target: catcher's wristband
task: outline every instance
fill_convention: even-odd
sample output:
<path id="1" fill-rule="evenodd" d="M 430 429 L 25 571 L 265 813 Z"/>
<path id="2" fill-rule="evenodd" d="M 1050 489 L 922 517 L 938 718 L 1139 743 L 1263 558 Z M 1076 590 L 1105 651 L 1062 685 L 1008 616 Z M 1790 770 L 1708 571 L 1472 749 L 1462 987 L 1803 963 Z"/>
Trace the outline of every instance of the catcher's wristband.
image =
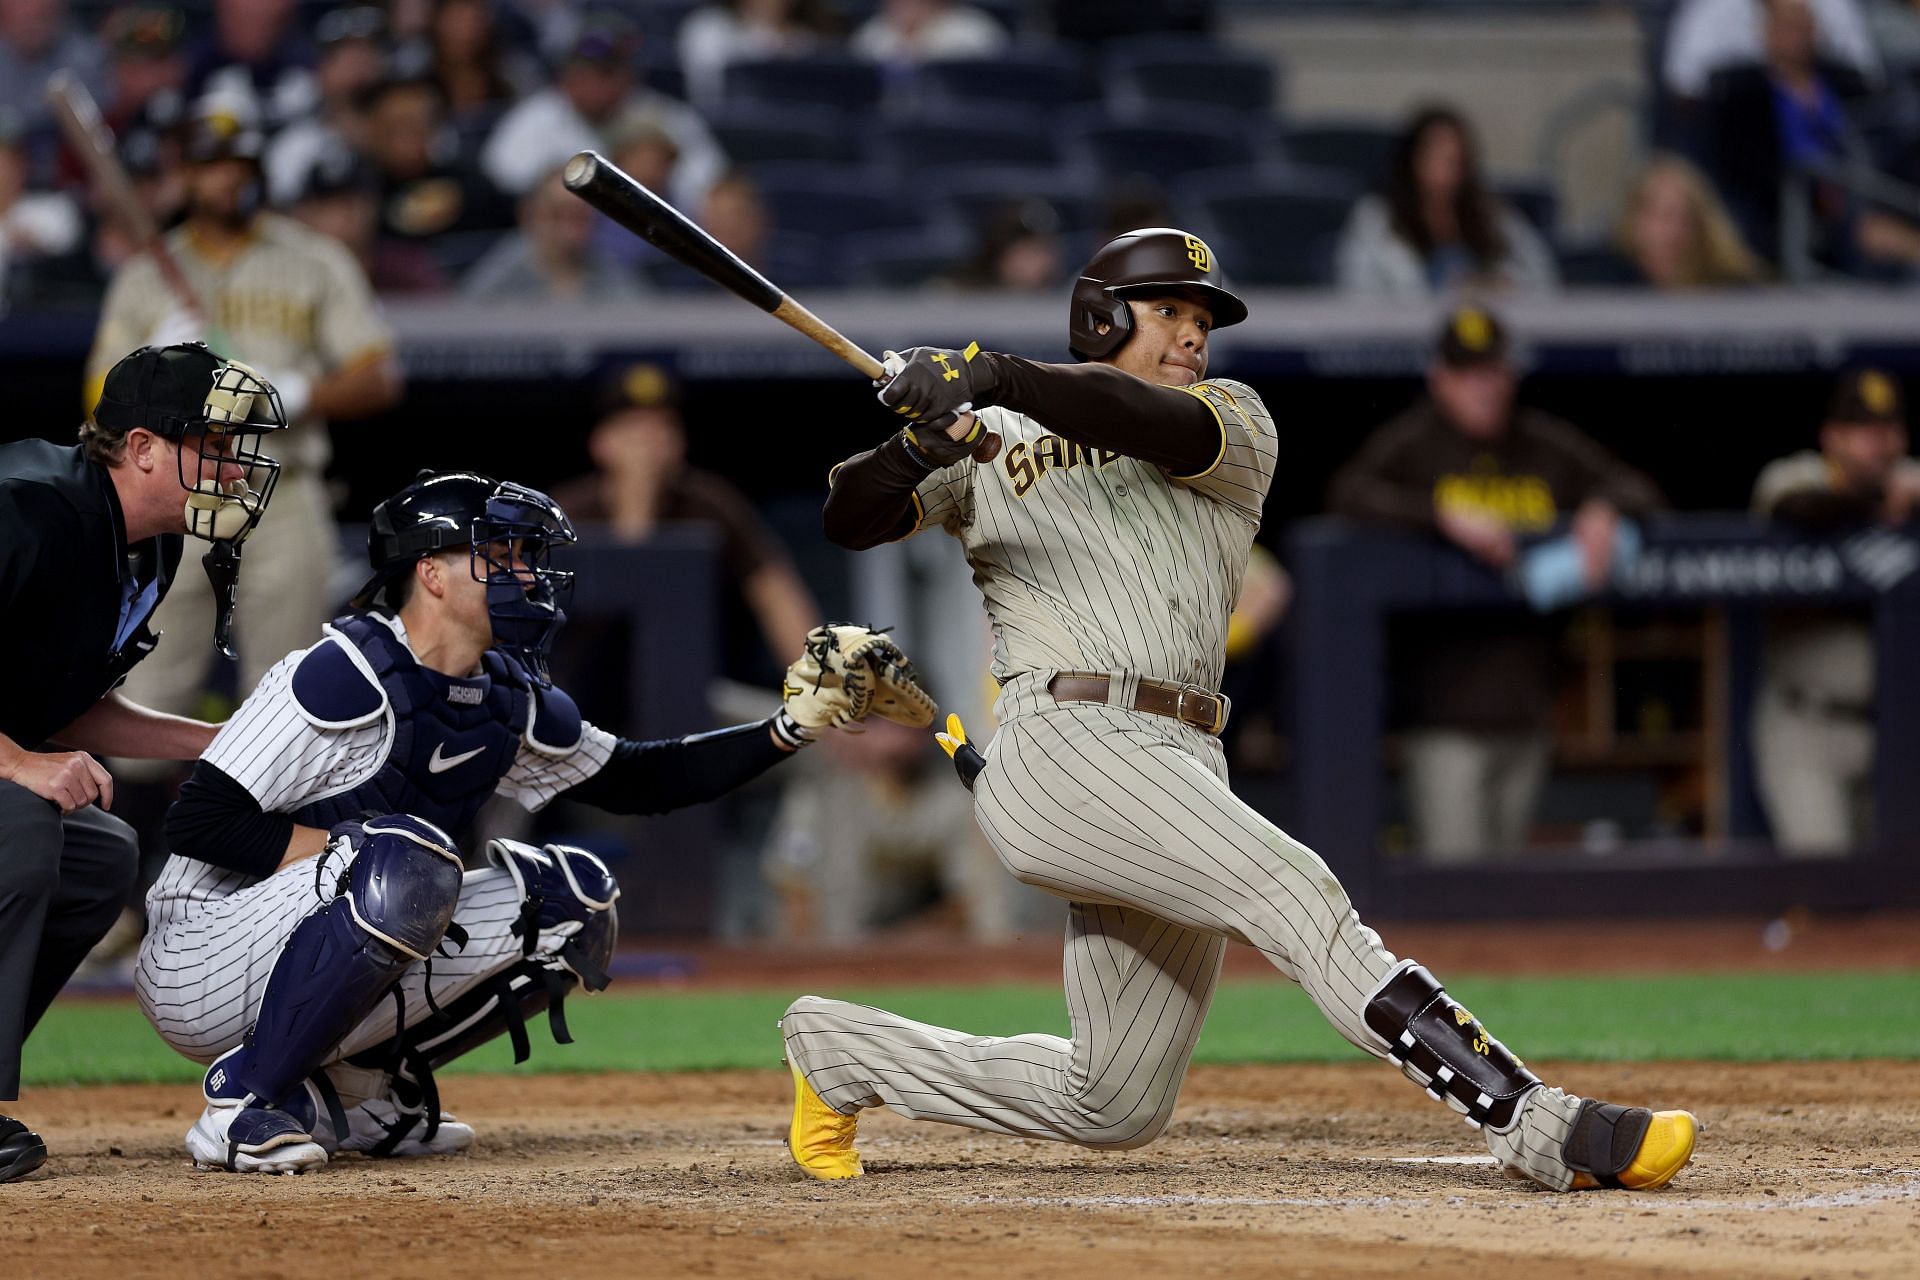
<path id="1" fill-rule="evenodd" d="M 778 741 L 793 751 L 814 742 L 819 730 L 800 725 L 783 706 L 775 713 L 770 722 L 770 729 Z"/>

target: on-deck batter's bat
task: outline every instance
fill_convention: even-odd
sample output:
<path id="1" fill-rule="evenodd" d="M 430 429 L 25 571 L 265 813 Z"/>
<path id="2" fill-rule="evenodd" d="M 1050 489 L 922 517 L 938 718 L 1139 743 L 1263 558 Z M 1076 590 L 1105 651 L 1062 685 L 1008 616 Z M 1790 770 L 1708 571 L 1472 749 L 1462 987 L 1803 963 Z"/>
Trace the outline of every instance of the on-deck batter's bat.
<path id="1" fill-rule="evenodd" d="M 577 153 L 563 169 L 563 183 L 569 190 L 608 217 L 698 273 L 777 318 L 826 348 L 872 380 L 886 377 L 882 363 L 765 278 L 672 205 L 598 153 L 590 150 Z M 975 457 L 988 462 L 999 449 L 999 436 L 989 433 L 976 448 Z"/>
<path id="2" fill-rule="evenodd" d="M 139 197 L 119 159 L 113 137 L 88 89 L 70 70 L 61 69 L 50 76 L 45 97 L 64 136 L 82 160 L 110 210 L 125 223 L 140 250 L 151 254 L 165 283 L 177 302 L 204 324 L 210 322 L 210 313 L 168 250 L 157 224 Z"/>

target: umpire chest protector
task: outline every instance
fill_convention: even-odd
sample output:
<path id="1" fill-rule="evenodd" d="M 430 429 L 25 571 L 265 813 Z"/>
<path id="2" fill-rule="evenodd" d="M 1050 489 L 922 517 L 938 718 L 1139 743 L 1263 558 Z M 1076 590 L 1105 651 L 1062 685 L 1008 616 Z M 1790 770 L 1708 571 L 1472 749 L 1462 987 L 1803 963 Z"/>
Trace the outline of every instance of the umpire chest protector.
<path id="1" fill-rule="evenodd" d="M 319 729 L 343 731 L 385 721 L 389 728 L 385 758 L 370 778 L 314 801 L 291 815 L 302 824 L 323 827 L 369 814 L 402 813 L 424 818 L 460 836 L 511 767 L 522 744 L 557 759 L 573 754 L 582 740 L 582 720 L 570 697 L 556 689 L 535 690 L 525 673 L 507 657 L 490 650 L 475 677 L 449 677 L 420 665 L 392 622 L 377 613 L 344 616 L 324 629 L 328 638 L 307 653 L 293 671 L 291 692 L 300 713 Z"/>

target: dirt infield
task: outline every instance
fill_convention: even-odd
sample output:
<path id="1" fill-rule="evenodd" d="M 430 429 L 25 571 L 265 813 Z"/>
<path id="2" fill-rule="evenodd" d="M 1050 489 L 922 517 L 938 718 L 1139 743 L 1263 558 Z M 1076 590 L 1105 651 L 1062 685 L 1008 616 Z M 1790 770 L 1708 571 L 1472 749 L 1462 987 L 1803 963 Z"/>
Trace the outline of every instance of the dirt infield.
<path id="1" fill-rule="evenodd" d="M 1909 1063 L 1758 1065 L 1688 1064 L 1548 1067 L 1549 1077 L 1619 1100 L 1690 1104 L 1709 1126 L 1697 1163 L 1666 1192 L 1552 1195 L 1498 1177 L 1475 1136 L 1383 1065 L 1196 1069 L 1169 1134 L 1142 1151 L 1102 1154 L 872 1115 L 862 1121 L 868 1179 L 830 1187 L 798 1180 L 781 1150 L 788 1085 L 778 1071 L 700 1075 L 449 1079 L 447 1102 L 482 1132 L 470 1155 L 436 1161 L 376 1163 L 349 1157 L 298 1179 L 193 1173 L 178 1144 L 196 1109 L 191 1089 L 149 1086 L 35 1091 L 34 1117 L 58 1154 L 35 1178 L 0 1188 L 0 1252 L 6 1276 L 665 1276 L 973 1278 L 1152 1275 L 1893 1277 L 1915 1274 L 1909 1251 L 1920 1234 L 1920 1069 Z"/>

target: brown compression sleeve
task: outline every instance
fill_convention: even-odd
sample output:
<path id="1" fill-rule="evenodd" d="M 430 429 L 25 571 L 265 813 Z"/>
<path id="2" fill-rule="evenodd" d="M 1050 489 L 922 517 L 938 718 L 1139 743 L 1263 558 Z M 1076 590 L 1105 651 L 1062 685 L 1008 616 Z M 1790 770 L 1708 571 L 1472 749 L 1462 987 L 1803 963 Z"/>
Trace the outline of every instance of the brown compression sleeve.
<path id="1" fill-rule="evenodd" d="M 909 534 L 918 518 L 911 494 L 930 473 L 907 456 L 902 436 L 896 435 L 874 449 L 854 456 L 837 466 L 831 474 L 830 489 L 823 511 L 823 529 L 833 542 L 850 550 L 862 550 Z"/>
<path id="2" fill-rule="evenodd" d="M 1032 417 L 1042 426 L 1075 443 L 1114 451 L 1169 470 L 1176 475 L 1191 475 L 1207 470 L 1221 454 L 1223 429 L 1209 406 L 1198 397 L 1175 388 L 1155 385 L 1112 366 L 1094 363 L 1078 365 L 1043 364 L 1003 353 L 985 353 L 996 379 L 991 403 Z"/>

